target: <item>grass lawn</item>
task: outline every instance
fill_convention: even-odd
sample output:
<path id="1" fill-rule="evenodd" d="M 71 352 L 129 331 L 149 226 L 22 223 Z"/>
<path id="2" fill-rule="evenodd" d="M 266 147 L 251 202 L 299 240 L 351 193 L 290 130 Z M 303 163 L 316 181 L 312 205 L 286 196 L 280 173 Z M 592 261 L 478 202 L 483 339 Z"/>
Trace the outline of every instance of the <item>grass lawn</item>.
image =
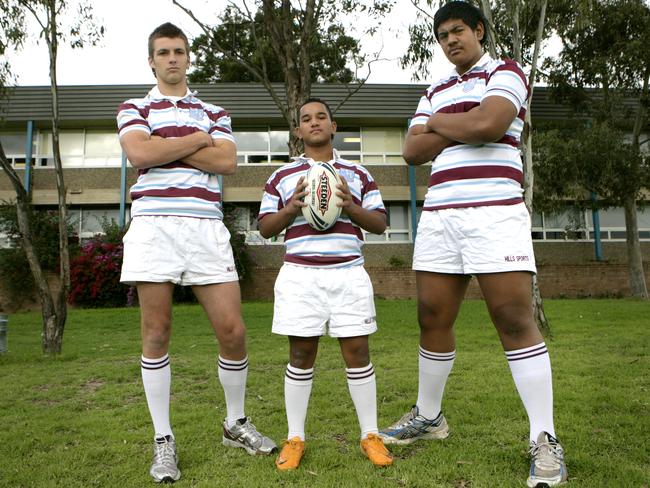
<path id="1" fill-rule="evenodd" d="M 321 342 L 307 424 L 307 452 L 298 472 L 276 473 L 272 457 L 256 458 L 221 445 L 220 423 L 226 411 L 216 376 L 216 346 L 210 328 L 198 305 L 174 308 L 175 329 L 171 349 L 173 382 L 172 421 L 179 448 L 183 476 L 177 486 L 220 487 L 294 486 L 299 487 L 523 487 L 527 473 L 527 421 L 499 343 L 481 301 L 466 301 L 457 324 L 457 359 L 447 386 L 443 407 L 452 431 L 448 439 L 392 449 L 396 458 L 393 468 L 375 469 L 358 451 L 358 424 L 348 392 L 344 367 L 336 342 L 327 338 Z M 138 309 L 70 310 L 62 355 L 54 360 L 40 354 L 40 313 L 13 314 L 9 321 L 9 353 L 0 356 L 0 487 L 81 487 L 100 486 L 135 487 L 152 485 L 148 474 L 153 434 L 140 380 Z M 548 300 L 545 307 L 552 324 L 554 338 L 547 340 L 553 365 L 557 432 L 566 450 L 571 487 L 650 487 L 650 307 L 647 302 L 627 300 Z M 380 331 L 371 338 L 371 352 L 378 379 L 379 427 L 393 422 L 410 408 L 417 395 L 417 327 L 414 301 L 376 301 Z M 271 303 L 244 304 L 250 359 L 247 411 L 259 429 L 279 442 L 286 434 L 282 380 L 287 358 L 287 339 L 270 334 Z"/>

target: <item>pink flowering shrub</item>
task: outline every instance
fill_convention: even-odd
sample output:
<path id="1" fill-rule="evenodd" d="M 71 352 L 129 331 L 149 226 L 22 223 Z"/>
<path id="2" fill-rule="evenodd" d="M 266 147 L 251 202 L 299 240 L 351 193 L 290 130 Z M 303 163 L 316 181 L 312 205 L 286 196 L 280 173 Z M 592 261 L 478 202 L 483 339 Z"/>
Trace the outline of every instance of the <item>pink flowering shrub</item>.
<path id="1" fill-rule="evenodd" d="M 81 245 L 79 254 L 71 262 L 71 290 L 68 300 L 70 304 L 87 307 L 121 307 L 127 305 L 129 287 L 120 283 L 119 279 L 123 255 L 123 245 L 120 240 L 107 240 L 105 236 L 97 236 Z"/>

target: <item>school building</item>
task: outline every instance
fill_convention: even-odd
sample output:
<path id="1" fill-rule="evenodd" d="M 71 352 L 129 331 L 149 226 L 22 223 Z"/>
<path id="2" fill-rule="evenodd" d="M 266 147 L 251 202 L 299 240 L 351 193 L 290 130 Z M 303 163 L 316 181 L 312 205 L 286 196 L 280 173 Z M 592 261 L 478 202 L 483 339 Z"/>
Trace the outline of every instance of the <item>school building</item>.
<path id="1" fill-rule="evenodd" d="M 383 236 L 367 235 L 365 248 L 366 264 L 379 297 L 414 297 L 414 276 L 410 268 L 412 245 L 420 207 L 426 191 L 431 164 L 409 168 L 400 157 L 408 120 L 427 86 L 414 84 L 367 84 L 351 96 L 334 114 L 338 124 L 335 146 L 344 158 L 359 162 L 368 168 L 379 185 L 388 213 L 389 227 Z M 108 86 L 64 86 L 59 88 L 61 137 L 60 146 L 71 213 L 80 236 L 88 237 L 100 231 L 100 219 L 107 216 L 125 225 L 129 219 L 129 189 L 137 175 L 123 156 L 116 133 L 115 116 L 119 104 L 125 100 L 144 96 L 152 85 L 112 85 Z M 279 166 L 289 161 L 287 125 L 264 86 L 251 83 L 224 83 L 191 86 L 204 101 L 222 106 L 230 112 L 238 150 L 238 169 L 235 175 L 223 177 L 223 200 L 236 211 L 238 230 L 245 233 L 254 265 L 250 278 L 243 282 L 244 298 L 271 298 L 274 278 L 281 264 L 284 250 L 281 239 L 265 240 L 256 231 L 256 219 L 263 186 L 269 175 Z M 544 296 L 618 296 L 628 294 L 623 208 L 616 208 L 599 212 L 596 220 L 590 212 L 573 212 L 568 205 L 566 211 L 556 215 L 534 214 L 532 231 L 538 263 L 540 288 Z M 49 86 L 36 87 L 16 87 L 0 105 L 0 140 L 7 156 L 29 186 L 34 205 L 44 208 L 56 208 L 57 198 L 51 139 L 51 98 Z M 569 115 L 568 108 L 551 101 L 544 87 L 536 87 L 531 106 L 533 123 L 563 119 Z M 345 85 L 315 84 L 311 94 L 326 100 L 334 110 L 351 93 Z M 646 273 L 650 273 L 650 209 L 638 210 L 639 235 L 646 264 Z M 0 200 L 11 200 L 15 194 L 4 172 L 0 177 Z M 595 251 L 596 235 L 600 236 L 602 252 L 598 260 Z M 478 295 L 474 285 L 469 294 Z M 283 93 L 283 86 L 277 85 L 278 92 Z"/>

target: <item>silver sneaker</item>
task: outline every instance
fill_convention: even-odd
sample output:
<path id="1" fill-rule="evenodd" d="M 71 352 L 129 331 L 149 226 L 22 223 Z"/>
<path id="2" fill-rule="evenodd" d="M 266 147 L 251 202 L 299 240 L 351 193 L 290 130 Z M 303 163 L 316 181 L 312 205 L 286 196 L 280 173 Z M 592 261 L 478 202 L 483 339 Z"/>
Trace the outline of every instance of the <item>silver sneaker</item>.
<path id="1" fill-rule="evenodd" d="M 527 484 L 529 488 L 542 487 L 549 487 L 556 486 L 566 481 L 568 477 L 568 473 L 565 465 L 563 448 L 555 438 L 546 432 L 541 432 L 538 437 L 536 442 L 531 444 L 530 450 L 531 458 L 531 464 L 529 476 L 527 480 Z"/>
<path id="2" fill-rule="evenodd" d="M 154 444 L 154 454 L 152 464 L 150 470 L 150 474 L 156 482 L 172 482 L 176 481 L 180 478 L 181 473 L 177 466 L 178 462 L 178 458 L 176 452 L 176 446 L 173 437 L 169 436 L 156 438 Z"/>
<path id="3" fill-rule="evenodd" d="M 277 450 L 277 446 L 270 438 L 266 437 L 259 433 L 253 424 L 251 423 L 249 418 L 246 417 L 238 420 L 233 427 L 228 428 L 226 422 L 223 423 L 223 445 L 233 447 L 243 448 L 251 455 L 269 455 Z"/>
<path id="4" fill-rule="evenodd" d="M 411 410 L 403 416 L 395 423 L 379 432 L 385 444 L 392 444 L 403 445 L 410 444 L 418 440 L 445 439 L 449 434 L 449 428 L 446 419 L 441 413 L 434 419 L 428 419 L 420 415 L 417 406 L 413 406 Z"/>

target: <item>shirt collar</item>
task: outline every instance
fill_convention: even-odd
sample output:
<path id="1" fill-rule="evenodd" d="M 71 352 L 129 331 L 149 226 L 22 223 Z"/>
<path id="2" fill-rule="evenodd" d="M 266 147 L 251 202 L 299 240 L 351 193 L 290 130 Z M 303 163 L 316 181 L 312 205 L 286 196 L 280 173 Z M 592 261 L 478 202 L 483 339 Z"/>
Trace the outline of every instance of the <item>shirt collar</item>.
<path id="1" fill-rule="evenodd" d="M 310 164 L 316 163 L 313 159 L 308 157 L 304 153 L 296 157 L 292 157 L 293 162 L 294 161 L 306 162 Z M 333 147 L 333 157 L 332 161 L 336 162 L 340 160 L 340 157 L 337 150 Z"/>
<path id="2" fill-rule="evenodd" d="M 468 70 L 463 73 L 462 74 L 457 71 L 455 67 L 452 70 L 452 76 L 455 77 L 461 76 L 466 74 L 478 67 L 482 67 L 492 60 L 491 55 L 490 57 L 489 53 L 485 52 L 477 62 Z"/>
<path id="3" fill-rule="evenodd" d="M 157 85 L 148 92 L 148 97 L 155 100 L 181 100 L 188 99 L 194 97 L 199 92 L 193 91 L 188 88 L 186 94 L 182 97 L 177 97 L 165 95 L 161 93 Z"/>

